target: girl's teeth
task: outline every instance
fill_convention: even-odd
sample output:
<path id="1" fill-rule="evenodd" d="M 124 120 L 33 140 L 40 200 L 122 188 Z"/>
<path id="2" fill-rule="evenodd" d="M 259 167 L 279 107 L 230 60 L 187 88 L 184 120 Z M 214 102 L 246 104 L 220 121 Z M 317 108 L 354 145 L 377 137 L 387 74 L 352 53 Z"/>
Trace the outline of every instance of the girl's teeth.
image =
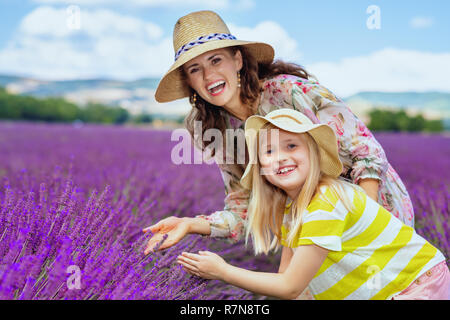
<path id="1" fill-rule="evenodd" d="M 295 169 L 296 168 L 286 168 L 281 170 L 277 173 L 281 174 L 284 173 L 289 172 Z"/>

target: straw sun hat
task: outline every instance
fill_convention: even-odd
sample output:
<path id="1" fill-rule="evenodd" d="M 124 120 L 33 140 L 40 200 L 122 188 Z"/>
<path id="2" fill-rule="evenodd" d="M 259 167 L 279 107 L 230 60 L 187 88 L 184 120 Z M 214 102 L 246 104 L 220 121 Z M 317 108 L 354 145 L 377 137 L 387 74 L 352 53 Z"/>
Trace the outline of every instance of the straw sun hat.
<path id="1" fill-rule="evenodd" d="M 308 133 L 314 139 L 318 146 L 320 157 L 320 169 L 328 175 L 336 178 L 342 173 L 343 167 L 338 154 L 338 143 L 334 132 L 331 127 L 325 124 L 314 124 L 310 119 L 300 112 L 292 109 L 279 109 L 271 112 L 264 116 L 255 115 L 248 118 L 245 123 L 245 136 L 249 154 L 249 163 L 240 181 L 242 186 L 248 189 L 252 189 L 252 172 L 253 166 L 257 161 L 257 132 L 268 122 L 281 129 L 289 132 L 298 133 Z"/>
<path id="2" fill-rule="evenodd" d="M 190 95 L 189 87 L 183 81 L 180 67 L 185 63 L 194 58 L 208 51 L 233 46 L 241 45 L 247 48 L 258 62 L 268 63 L 272 62 L 274 55 L 274 50 L 269 44 L 258 42 L 237 40 L 230 32 L 223 20 L 214 11 L 197 11 L 189 14 L 180 18 L 175 25 L 173 35 L 173 43 L 175 55 L 175 62 L 161 80 L 155 93 L 155 97 L 158 102 L 167 102 L 186 97 Z"/>

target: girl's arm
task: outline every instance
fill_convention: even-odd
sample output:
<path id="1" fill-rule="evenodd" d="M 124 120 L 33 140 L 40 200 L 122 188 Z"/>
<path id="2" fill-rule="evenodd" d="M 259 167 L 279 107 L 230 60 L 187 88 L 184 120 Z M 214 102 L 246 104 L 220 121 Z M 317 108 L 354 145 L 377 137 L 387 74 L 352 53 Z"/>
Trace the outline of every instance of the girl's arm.
<path id="1" fill-rule="evenodd" d="M 291 260 L 293 255 L 293 251 L 291 248 L 284 246 L 282 248 L 282 252 L 281 257 L 280 264 L 279 268 L 278 273 L 284 273 L 284 272 L 287 268 Z"/>
<path id="2" fill-rule="evenodd" d="M 282 249 L 282 253 L 278 273 L 284 273 L 289 265 L 291 260 L 293 256 L 293 251 L 290 247 L 283 246 Z M 311 293 L 307 287 L 300 295 L 296 297 L 296 300 L 313 300 L 313 297 Z"/>
<path id="3" fill-rule="evenodd" d="M 233 285 L 258 294 L 286 299 L 295 299 L 304 291 L 319 269 L 328 254 L 329 251 L 316 245 L 305 245 L 297 248 L 285 272 L 276 274 L 272 273 L 255 272 L 229 265 L 225 269 L 222 280 Z"/>
<path id="4" fill-rule="evenodd" d="M 180 263 L 186 268 L 188 272 L 201 277 L 209 279 L 218 279 L 251 292 L 263 295 L 285 299 L 295 299 L 302 293 L 319 269 L 328 254 L 328 250 L 313 244 L 314 245 L 303 245 L 297 248 L 285 272 L 281 273 L 277 273 L 257 272 L 244 269 L 227 264 L 220 256 L 211 252 L 200 252 L 200 254 L 184 253 L 178 258 Z"/>

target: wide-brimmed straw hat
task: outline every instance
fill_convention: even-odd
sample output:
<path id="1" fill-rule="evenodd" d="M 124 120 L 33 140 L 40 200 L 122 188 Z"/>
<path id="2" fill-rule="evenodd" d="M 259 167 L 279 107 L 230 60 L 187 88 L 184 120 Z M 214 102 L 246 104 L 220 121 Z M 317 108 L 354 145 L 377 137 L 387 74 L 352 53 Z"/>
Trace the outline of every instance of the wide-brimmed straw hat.
<path id="1" fill-rule="evenodd" d="M 167 102 L 187 97 L 191 94 L 187 85 L 183 80 L 180 68 L 183 64 L 204 53 L 216 49 L 234 46 L 245 46 L 257 61 L 263 63 L 269 63 L 273 61 L 274 57 L 274 48 L 268 44 L 260 42 L 238 40 L 232 35 L 224 22 L 219 15 L 212 11 L 197 11 L 189 14 L 180 18 L 175 25 L 173 35 L 173 43 L 175 55 L 175 62 L 161 80 L 155 93 L 155 97 L 158 102 Z"/>
<path id="2" fill-rule="evenodd" d="M 245 135 L 249 156 L 249 162 L 243 175 L 240 181 L 241 185 L 248 189 L 252 189 L 252 172 L 253 166 L 258 162 L 257 147 L 257 138 L 258 132 L 265 124 L 269 122 L 278 128 L 289 132 L 298 133 L 308 133 L 314 139 L 318 146 L 320 157 L 320 169 L 329 176 L 337 178 L 343 172 L 343 166 L 338 153 L 338 144 L 336 136 L 331 127 L 325 124 L 314 124 L 310 119 L 300 112 L 292 109 L 279 109 L 271 112 L 264 116 L 255 115 L 248 118 L 245 123 Z"/>

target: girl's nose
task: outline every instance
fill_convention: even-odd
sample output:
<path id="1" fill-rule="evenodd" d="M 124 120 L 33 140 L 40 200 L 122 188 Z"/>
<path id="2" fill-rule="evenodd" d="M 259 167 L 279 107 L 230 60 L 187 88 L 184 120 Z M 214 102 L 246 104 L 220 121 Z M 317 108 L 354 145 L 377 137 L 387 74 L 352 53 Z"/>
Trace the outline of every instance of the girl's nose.
<path id="1" fill-rule="evenodd" d="M 278 152 L 277 152 L 275 156 L 276 156 L 275 161 L 277 161 L 281 164 L 282 164 L 288 160 L 288 157 L 286 153 L 282 151 Z"/>

